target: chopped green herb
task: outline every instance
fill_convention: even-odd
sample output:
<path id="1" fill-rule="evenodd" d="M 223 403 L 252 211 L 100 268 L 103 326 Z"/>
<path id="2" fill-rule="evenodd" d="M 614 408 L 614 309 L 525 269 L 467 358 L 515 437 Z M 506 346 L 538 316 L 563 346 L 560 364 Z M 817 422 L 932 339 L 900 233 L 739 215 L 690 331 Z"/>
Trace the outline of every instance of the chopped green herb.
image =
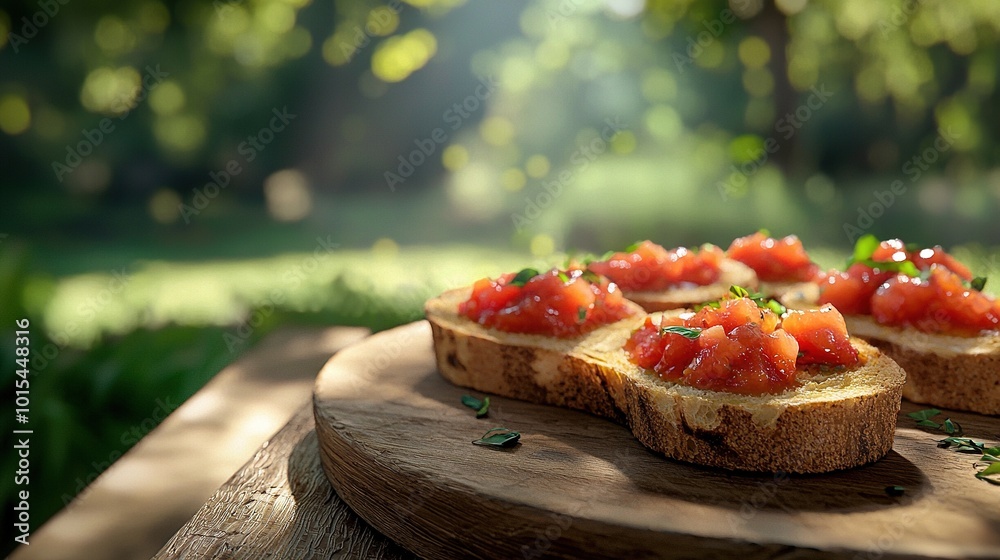
<path id="1" fill-rule="evenodd" d="M 712 302 L 707 302 L 695 305 L 693 309 L 697 312 L 706 307 L 711 307 L 716 309 L 721 308 L 721 303 L 718 301 L 710 301 Z"/>
<path id="2" fill-rule="evenodd" d="M 625 248 L 624 251 L 626 253 L 631 253 L 637 250 L 639 247 L 643 242 L 641 241 L 636 241 Z"/>
<path id="3" fill-rule="evenodd" d="M 894 272 L 906 274 L 907 276 L 916 277 L 920 276 L 921 272 L 912 261 L 906 260 L 899 262 L 890 262 L 874 261 L 872 258 L 876 250 L 879 248 L 880 242 L 877 237 L 871 234 L 867 234 L 857 240 L 852 257 L 847 263 L 845 269 L 854 264 L 860 263 L 870 267 L 889 272 Z"/>
<path id="4" fill-rule="evenodd" d="M 662 327 L 660 330 L 661 335 L 669 333 L 677 334 L 689 339 L 697 339 L 701 333 L 701 329 L 678 326 L 670 326 Z"/>
<path id="5" fill-rule="evenodd" d="M 1000 462 L 1000 447 L 993 447 L 986 450 L 980 460 L 986 462 L 992 463 L 996 462 Z"/>
<path id="6" fill-rule="evenodd" d="M 569 283 L 570 281 L 570 277 L 564 272 L 559 270 L 558 275 L 559 279 L 564 283 Z"/>
<path id="7" fill-rule="evenodd" d="M 769 230 L 770 229 L 762 228 L 758 230 L 758 234 L 759 233 L 767 237 L 771 237 L 771 234 Z"/>
<path id="8" fill-rule="evenodd" d="M 982 291 L 986 285 L 987 279 L 986 277 L 975 277 L 970 283 L 971 288 L 976 291 Z"/>
<path id="9" fill-rule="evenodd" d="M 962 430 L 960 425 L 947 417 L 941 427 L 947 434 L 952 435 L 961 435 Z"/>
<path id="10" fill-rule="evenodd" d="M 579 323 L 583 323 L 586 319 L 587 315 L 587 308 L 583 307 L 579 307 L 578 310 L 578 321 Z"/>
<path id="11" fill-rule="evenodd" d="M 887 486 L 885 489 L 886 494 L 892 497 L 899 497 L 905 494 L 905 487 L 897 485 L 892 486 Z"/>
<path id="12" fill-rule="evenodd" d="M 490 404 L 490 400 L 488 396 L 481 400 L 471 395 L 462 395 L 461 400 L 462 404 L 476 411 L 476 418 L 482 418 L 487 416 Z"/>
<path id="13" fill-rule="evenodd" d="M 984 470 L 977 472 L 975 476 L 979 479 L 995 485 L 1000 485 L 1000 476 L 995 476 L 1000 474 L 1000 462 L 992 462 Z"/>
<path id="14" fill-rule="evenodd" d="M 516 286 L 523 286 L 532 278 L 539 275 L 539 271 L 533 268 L 524 268 L 516 274 L 509 284 Z"/>
<path id="15" fill-rule="evenodd" d="M 973 440 L 969 438 L 956 437 L 952 436 L 939 441 L 938 443 L 938 447 L 943 448 L 954 448 L 956 451 L 966 453 L 984 453 L 986 450 L 985 444 Z"/>
<path id="16" fill-rule="evenodd" d="M 931 408 L 909 413 L 906 415 L 909 417 L 919 421 L 922 420 L 927 420 L 942 413 L 941 411 L 936 409 Z"/>
<path id="17" fill-rule="evenodd" d="M 762 293 L 756 292 L 752 293 L 740 286 L 732 285 L 729 292 L 738 297 L 745 297 L 751 299 L 760 308 L 769 310 L 779 315 L 784 314 L 787 310 L 782 304 L 775 300 L 765 297 Z"/>
<path id="18" fill-rule="evenodd" d="M 731 293 L 738 297 L 750 297 L 750 292 L 744 288 L 740 286 L 732 285 L 730 288 L 730 293 Z"/>
<path id="19" fill-rule="evenodd" d="M 581 277 L 586 281 L 593 284 L 599 284 L 601 281 L 601 276 L 590 270 L 587 269 L 582 272 Z"/>
<path id="20" fill-rule="evenodd" d="M 879 239 L 875 236 L 871 234 L 867 234 L 862 236 L 856 241 L 852 258 L 848 265 L 859 262 L 870 260 L 880 245 Z"/>
<path id="21" fill-rule="evenodd" d="M 515 446 L 519 441 L 521 433 L 502 427 L 489 429 L 480 439 L 471 442 L 476 445 L 500 448 L 509 448 Z"/>

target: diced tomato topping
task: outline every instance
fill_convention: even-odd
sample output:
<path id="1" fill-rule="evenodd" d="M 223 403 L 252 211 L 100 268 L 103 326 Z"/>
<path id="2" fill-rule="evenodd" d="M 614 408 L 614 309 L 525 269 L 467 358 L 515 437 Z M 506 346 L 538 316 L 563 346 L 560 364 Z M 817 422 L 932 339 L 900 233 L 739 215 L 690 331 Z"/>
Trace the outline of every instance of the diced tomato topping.
<path id="1" fill-rule="evenodd" d="M 649 317 L 641 328 L 636 330 L 624 348 L 639 367 L 652 370 L 663 379 L 704 389 L 745 394 L 777 393 L 797 385 L 797 365 L 824 364 L 835 366 L 854 366 L 858 361 L 858 354 L 850 344 L 843 318 L 836 310 L 828 306 L 821 310 L 791 313 L 790 327 L 769 309 L 761 308 L 749 298 L 724 299 L 718 307 L 706 306 L 695 314 L 666 319 L 658 325 Z M 664 328 L 677 325 L 697 334 L 694 338 Z"/>
<path id="2" fill-rule="evenodd" d="M 821 287 L 820 304 L 831 304 L 844 314 L 849 315 L 865 315 L 871 313 L 871 297 L 882 283 L 893 277 L 897 273 L 876 269 L 861 263 L 855 263 L 849 267 L 846 272 L 837 272 L 829 274 Z"/>
<path id="3" fill-rule="evenodd" d="M 965 283 L 973 278 L 969 269 L 940 247 L 911 250 L 899 238 L 880 242 L 872 255 L 869 264 L 855 263 L 845 272 L 831 273 L 822 285 L 820 303 L 830 303 L 845 315 L 871 315 L 878 323 L 891 326 L 910 327 L 926 332 L 971 336 L 983 330 L 997 330 L 1000 326 L 997 322 L 1000 308 L 992 298 L 972 289 Z M 911 261 L 918 270 L 925 271 L 922 279 L 877 268 L 883 263 L 899 263 Z"/>
<path id="4" fill-rule="evenodd" d="M 967 286 L 963 281 L 963 277 L 946 266 L 931 264 L 928 279 L 914 278 L 900 274 L 883 284 L 871 298 L 871 315 L 878 323 L 892 326 L 911 327 L 923 332 L 973 336 L 983 331 L 1000 329 L 1000 302 Z"/>
<path id="5" fill-rule="evenodd" d="M 872 256 L 872 260 L 879 262 L 901 262 L 908 259 L 913 262 L 919 270 L 928 270 L 932 264 L 939 264 L 949 269 L 967 281 L 973 280 L 973 276 L 970 270 L 946 251 L 939 245 L 933 247 L 913 250 L 908 250 L 903 242 L 899 239 L 892 239 L 881 242 L 879 247 Z"/>
<path id="6" fill-rule="evenodd" d="M 726 252 L 729 258 L 742 262 L 754 270 L 760 280 L 767 282 L 806 282 L 815 281 L 822 275 L 819 266 L 812 262 L 798 237 L 790 235 L 780 239 L 774 239 L 761 232 L 734 240 Z"/>
<path id="7" fill-rule="evenodd" d="M 522 285 L 512 284 L 515 274 L 506 274 L 495 280 L 483 279 L 474 283 L 471 297 L 459 305 L 459 313 L 485 326 L 508 332 L 545 335 L 564 338 L 582 335 L 602 325 L 618 321 L 635 313 L 616 286 L 603 277 L 593 282 L 585 278 L 582 270 L 561 271 L 554 269 L 530 278 Z"/>
<path id="8" fill-rule="evenodd" d="M 782 320 L 782 328 L 799 342 L 799 364 L 820 364 L 849 366 L 858 363 L 858 351 L 851 345 L 845 321 L 841 313 L 828 303 L 817 310 L 799 311 L 790 310 Z"/>
<path id="9" fill-rule="evenodd" d="M 589 269 L 596 273 L 607 277 L 623 289 L 629 291 L 655 291 L 685 285 L 707 285 L 716 282 L 720 275 L 720 265 L 725 255 L 719 247 L 707 244 L 696 250 L 690 250 L 682 247 L 668 250 L 647 240 L 642 242 L 632 251 L 614 253 L 608 260 L 590 263 Z"/>

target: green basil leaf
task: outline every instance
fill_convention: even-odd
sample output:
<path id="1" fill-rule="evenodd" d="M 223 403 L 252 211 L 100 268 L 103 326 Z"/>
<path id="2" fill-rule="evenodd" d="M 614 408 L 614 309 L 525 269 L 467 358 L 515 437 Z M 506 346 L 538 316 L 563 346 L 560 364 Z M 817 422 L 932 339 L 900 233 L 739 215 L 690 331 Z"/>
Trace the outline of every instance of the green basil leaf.
<path id="1" fill-rule="evenodd" d="M 641 241 L 636 241 L 625 248 L 624 251 L 626 253 L 631 253 L 637 250 L 639 247 L 643 242 Z"/>
<path id="2" fill-rule="evenodd" d="M 732 285 L 729 292 L 738 297 L 750 297 L 750 292 L 744 288 L 740 286 Z"/>
<path id="3" fill-rule="evenodd" d="M 521 434 L 503 427 L 496 427 L 486 432 L 480 439 L 471 442 L 476 445 L 500 448 L 509 448 L 518 444 Z"/>
<path id="4" fill-rule="evenodd" d="M 949 435 L 959 434 L 963 433 L 961 427 L 958 423 L 953 421 L 947 417 L 942 425 L 942 429 Z"/>
<path id="5" fill-rule="evenodd" d="M 892 486 L 887 486 L 885 489 L 886 494 L 893 497 L 899 497 L 905 494 L 905 487 L 897 485 Z"/>
<path id="6" fill-rule="evenodd" d="M 858 262 L 870 260 L 880 245 L 879 239 L 875 236 L 871 234 L 867 234 L 860 237 L 856 242 L 853 254 L 853 261 Z"/>
<path id="7" fill-rule="evenodd" d="M 997 474 L 1000 474 L 1000 462 L 992 462 L 987 468 L 982 471 L 978 472 L 976 476 L 981 478 L 984 477 Z"/>
<path id="8" fill-rule="evenodd" d="M 941 425 L 931 420 L 921 420 L 917 422 L 917 426 L 926 427 L 937 429 L 941 428 Z"/>
<path id="9" fill-rule="evenodd" d="M 476 418 L 483 418 L 487 416 L 489 409 L 490 404 L 490 400 L 488 396 L 484 398 L 481 408 L 476 410 Z"/>
<path id="10" fill-rule="evenodd" d="M 989 455 L 997 458 L 1000 459 L 1000 446 L 996 446 L 988 449 L 983 452 L 987 455 Z"/>
<path id="11" fill-rule="evenodd" d="M 926 409 L 914 412 L 908 413 L 907 416 L 916 420 L 926 420 L 931 418 L 941 413 L 941 411 L 936 409 L 930 408 L 932 409 Z"/>
<path id="12" fill-rule="evenodd" d="M 461 400 L 462 404 L 474 410 L 477 410 L 483 407 L 483 401 L 471 395 L 462 395 Z"/>
<path id="13" fill-rule="evenodd" d="M 516 274 L 509 284 L 516 286 L 523 286 L 531 279 L 540 274 L 539 271 L 533 268 L 524 268 Z"/>
<path id="14" fill-rule="evenodd" d="M 679 326 L 673 325 L 675 326 L 667 326 L 660 329 L 661 334 L 671 333 L 680 335 L 688 339 L 697 339 L 701 333 L 701 329 Z"/>
<path id="15" fill-rule="evenodd" d="M 973 290 L 981 292 L 984 288 L 987 281 L 987 277 L 976 277 L 970 282 L 970 286 Z"/>

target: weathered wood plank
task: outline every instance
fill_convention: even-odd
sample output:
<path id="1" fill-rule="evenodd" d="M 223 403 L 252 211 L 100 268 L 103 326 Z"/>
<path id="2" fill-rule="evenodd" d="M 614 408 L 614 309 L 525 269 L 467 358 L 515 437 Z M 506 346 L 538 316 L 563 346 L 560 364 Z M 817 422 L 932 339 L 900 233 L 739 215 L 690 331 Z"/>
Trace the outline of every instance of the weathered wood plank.
<path id="1" fill-rule="evenodd" d="M 376 532 L 354 514 L 336 495 L 323 473 L 320 463 L 311 407 L 306 406 L 261 448 L 248 463 L 235 474 L 155 556 L 155 560 L 179 559 L 288 558 L 365 558 L 385 560 L 412 558 L 410 554 Z"/>

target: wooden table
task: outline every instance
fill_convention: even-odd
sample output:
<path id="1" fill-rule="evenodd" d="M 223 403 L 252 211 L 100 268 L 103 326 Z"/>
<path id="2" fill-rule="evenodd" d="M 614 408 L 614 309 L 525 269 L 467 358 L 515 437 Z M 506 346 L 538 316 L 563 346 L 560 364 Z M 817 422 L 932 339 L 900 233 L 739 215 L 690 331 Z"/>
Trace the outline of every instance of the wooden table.
<path id="1" fill-rule="evenodd" d="M 247 558 L 364 558 L 394 560 L 415 557 L 371 528 L 345 505 L 332 489 L 321 468 L 311 404 L 300 410 L 289 423 L 263 445 L 249 461 L 201 507 L 191 520 L 184 525 L 154 558 L 158 560 L 187 558 L 208 559 Z"/>

